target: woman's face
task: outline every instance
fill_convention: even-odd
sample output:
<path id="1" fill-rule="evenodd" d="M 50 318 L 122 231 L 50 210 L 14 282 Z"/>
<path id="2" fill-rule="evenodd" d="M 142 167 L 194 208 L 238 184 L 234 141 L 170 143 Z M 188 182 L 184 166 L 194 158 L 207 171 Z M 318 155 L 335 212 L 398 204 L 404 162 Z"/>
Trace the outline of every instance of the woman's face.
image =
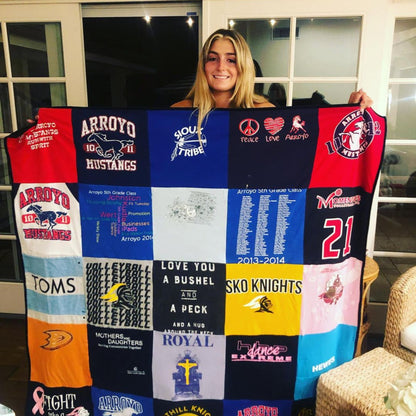
<path id="1" fill-rule="evenodd" d="M 213 42 L 209 51 L 205 65 L 205 73 L 210 89 L 214 92 L 231 92 L 235 87 L 238 75 L 235 50 L 233 44 L 228 39 L 218 39 Z"/>

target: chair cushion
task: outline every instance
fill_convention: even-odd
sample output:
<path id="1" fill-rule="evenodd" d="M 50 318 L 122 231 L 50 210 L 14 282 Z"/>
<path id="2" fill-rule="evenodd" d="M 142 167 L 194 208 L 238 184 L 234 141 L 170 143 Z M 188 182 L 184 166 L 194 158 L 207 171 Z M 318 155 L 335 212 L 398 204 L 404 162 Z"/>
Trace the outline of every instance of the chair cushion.
<path id="1" fill-rule="evenodd" d="M 415 322 L 404 328 L 401 332 L 401 345 L 406 348 L 416 353 L 416 322 Z"/>

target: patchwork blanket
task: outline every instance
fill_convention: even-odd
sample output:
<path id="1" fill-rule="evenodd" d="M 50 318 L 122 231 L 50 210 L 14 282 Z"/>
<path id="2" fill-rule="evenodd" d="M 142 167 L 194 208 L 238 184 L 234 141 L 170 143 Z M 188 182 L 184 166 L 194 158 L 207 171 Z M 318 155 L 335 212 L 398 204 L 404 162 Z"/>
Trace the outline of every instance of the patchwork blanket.
<path id="1" fill-rule="evenodd" d="M 362 276 L 371 203 L 384 149 L 385 119 L 370 109 L 362 113 L 357 106 L 336 106 L 323 108 L 217 110 L 211 113 L 197 135 L 195 111 L 187 109 L 147 110 L 91 108 L 41 108 L 37 125 L 9 136 L 6 142 L 12 172 L 15 218 L 25 274 L 30 375 L 26 415 L 172 416 L 269 416 L 312 415 L 318 375 L 353 358 L 357 336 Z"/>

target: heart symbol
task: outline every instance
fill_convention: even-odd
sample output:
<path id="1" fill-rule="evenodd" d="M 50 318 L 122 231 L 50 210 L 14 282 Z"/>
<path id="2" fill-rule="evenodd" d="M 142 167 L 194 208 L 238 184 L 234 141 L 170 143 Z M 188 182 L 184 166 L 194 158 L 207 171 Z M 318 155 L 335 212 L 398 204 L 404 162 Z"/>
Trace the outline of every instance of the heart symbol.
<path id="1" fill-rule="evenodd" d="M 274 135 L 282 129 L 284 125 L 284 120 L 282 117 L 278 117 L 274 119 L 269 117 L 264 120 L 264 126 L 269 133 L 273 135 Z"/>

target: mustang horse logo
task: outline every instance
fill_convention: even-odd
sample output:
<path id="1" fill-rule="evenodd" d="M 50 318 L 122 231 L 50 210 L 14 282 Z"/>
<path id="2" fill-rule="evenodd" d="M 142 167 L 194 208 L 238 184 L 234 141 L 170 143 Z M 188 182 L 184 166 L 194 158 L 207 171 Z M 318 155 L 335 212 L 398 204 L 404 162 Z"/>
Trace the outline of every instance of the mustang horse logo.
<path id="1" fill-rule="evenodd" d="M 27 208 L 27 212 L 32 211 L 36 214 L 35 223 L 42 227 L 45 226 L 49 227 L 46 229 L 50 230 L 57 225 L 56 219 L 62 216 L 68 215 L 67 213 L 58 211 L 59 212 L 49 211 L 42 211 L 41 206 L 33 204 Z"/>
<path id="2" fill-rule="evenodd" d="M 290 133 L 298 133 L 300 130 L 306 133 L 306 131 L 304 127 L 305 125 L 305 121 L 303 121 L 299 115 L 297 115 L 293 117 L 292 124 L 292 128 L 290 129 Z"/>
<path id="3" fill-rule="evenodd" d="M 124 154 L 123 149 L 134 144 L 134 140 L 125 140 L 107 139 L 107 135 L 100 133 L 93 133 L 87 137 L 87 142 L 95 142 L 97 146 L 95 150 L 98 155 L 103 157 L 107 159 L 111 159 L 112 161 L 120 159 Z"/>

